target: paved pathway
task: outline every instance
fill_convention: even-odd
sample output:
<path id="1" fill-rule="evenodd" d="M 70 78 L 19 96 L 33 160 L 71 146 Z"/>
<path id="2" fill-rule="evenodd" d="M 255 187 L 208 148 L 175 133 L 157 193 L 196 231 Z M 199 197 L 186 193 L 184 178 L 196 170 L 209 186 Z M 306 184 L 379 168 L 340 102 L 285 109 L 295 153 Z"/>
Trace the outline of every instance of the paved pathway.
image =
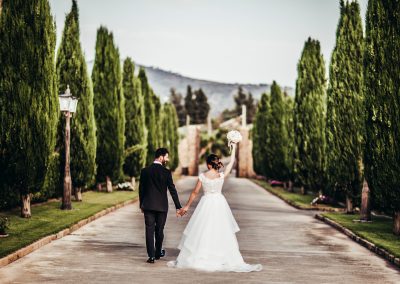
<path id="1" fill-rule="evenodd" d="M 175 258 L 178 254 L 177 245 L 188 218 L 176 219 L 172 205 L 165 231 L 165 247 L 169 256 L 153 265 L 145 263 L 146 258 L 143 217 L 136 204 L 125 207 L 93 222 L 69 235 L 42 248 L 0 270 L 0 283 L 176 283 L 337 283 L 400 283 L 400 272 L 383 260 L 330 227 L 314 219 L 310 212 L 305 212 L 294 209 L 246 179 L 229 178 L 225 184 L 224 193 L 242 230 L 237 235 L 243 256 L 248 263 L 261 263 L 264 267 L 264 271 L 252 273 L 208 273 L 191 270 L 180 270 L 166 267 L 166 262 Z M 191 190 L 196 182 L 196 178 L 188 177 L 180 180 L 177 185 L 181 201 L 185 203 Z"/>

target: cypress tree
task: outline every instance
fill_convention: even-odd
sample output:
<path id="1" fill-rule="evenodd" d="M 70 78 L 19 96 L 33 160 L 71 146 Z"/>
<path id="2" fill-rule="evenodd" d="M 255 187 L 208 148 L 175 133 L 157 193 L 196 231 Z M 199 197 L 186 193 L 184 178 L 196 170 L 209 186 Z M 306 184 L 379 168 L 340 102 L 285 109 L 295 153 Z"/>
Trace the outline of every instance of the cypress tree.
<path id="1" fill-rule="evenodd" d="M 271 153 L 267 146 L 270 142 L 270 138 L 268 132 L 270 125 L 270 118 L 271 114 L 270 105 L 270 99 L 268 95 L 264 93 L 261 97 L 261 99 L 258 105 L 254 123 L 252 135 L 253 139 L 253 149 L 252 149 L 254 169 L 257 173 L 268 177 L 271 172 L 271 159 L 270 161 Z"/>
<path id="2" fill-rule="evenodd" d="M 400 1 L 385 1 L 369 0 L 366 18 L 366 43 L 364 56 L 364 65 L 366 120 L 365 172 L 370 187 L 374 205 L 394 214 L 394 226 L 393 230 L 396 235 L 400 235 L 400 114 L 400 13 Z"/>
<path id="3" fill-rule="evenodd" d="M 286 159 L 288 173 L 287 171 L 287 178 L 289 181 L 289 190 L 292 191 L 293 189 L 292 185 L 295 178 L 293 166 L 294 158 L 294 135 L 293 114 L 294 100 L 285 93 L 284 94 L 284 99 L 285 109 L 284 111 L 287 134 L 288 141 L 286 146 L 287 152 L 287 161 Z"/>
<path id="4" fill-rule="evenodd" d="M 152 89 L 151 90 L 151 96 L 153 101 L 154 109 L 154 121 L 156 134 L 155 135 L 155 147 L 156 149 L 161 147 L 165 147 L 163 145 L 163 138 L 164 132 L 162 128 L 162 120 L 163 106 L 161 103 L 160 98 L 156 95 Z M 152 159 L 154 155 L 154 153 L 153 152 Z"/>
<path id="5" fill-rule="evenodd" d="M 170 91 L 171 92 L 170 99 L 171 103 L 174 105 L 178 118 L 179 126 L 181 126 L 185 125 L 186 121 L 186 111 L 183 105 L 182 104 L 182 96 L 179 92 L 178 94 L 174 88 L 171 88 Z"/>
<path id="6" fill-rule="evenodd" d="M 154 159 L 154 154 L 157 148 L 157 132 L 156 134 L 157 128 L 157 123 L 155 119 L 155 109 L 153 97 L 153 93 L 149 85 L 147 77 L 144 68 L 140 68 L 138 76 L 140 80 L 141 84 L 141 92 L 143 96 L 144 101 L 145 119 L 145 123 L 147 131 L 147 145 L 146 164 L 151 164 Z"/>
<path id="7" fill-rule="evenodd" d="M 184 105 L 186 110 L 186 114 L 190 117 L 191 123 L 193 124 L 197 123 L 194 121 L 196 118 L 196 109 L 194 97 L 191 86 L 189 85 L 188 84 L 186 95 L 184 99 Z"/>
<path id="8" fill-rule="evenodd" d="M 359 195 L 361 187 L 361 141 L 364 125 L 362 108 L 363 98 L 363 31 L 361 21 L 359 4 L 356 2 L 347 2 L 341 1 L 340 6 L 341 14 L 337 30 L 336 41 L 336 45 L 333 51 L 330 66 L 329 86 L 327 96 L 326 136 L 327 150 L 326 157 L 327 177 L 330 185 L 339 190 L 344 191 L 346 195 L 347 213 L 353 213 L 353 200 Z"/>
<path id="9" fill-rule="evenodd" d="M 22 202 L 21 211 L 21 217 L 31 217 L 30 202 L 31 194 L 40 191 L 44 181 L 49 161 L 55 146 L 56 130 L 59 114 L 59 108 L 55 67 L 55 52 L 56 36 L 53 18 L 50 12 L 50 6 L 47 0 L 34 0 L 30 1 L 20 0 L 4 0 L 0 20 L 0 134 L 0 156 L 1 176 L 0 181 L 6 183 L 1 188 L 9 189 L 20 193 Z"/>
<path id="10" fill-rule="evenodd" d="M 195 110 L 193 119 L 195 124 L 201 124 L 206 123 L 210 107 L 207 100 L 207 97 L 201 88 L 197 90 L 196 90 L 194 94 L 195 94 L 195 100 L 194 104 L 195 106 Z"/>
<path id="11" fill-rule="evenodd" d="M 178 118 L 174 106 L 170 103 L 165 103 L 163 107 L 163 119 L 162 123 L 163 137 L 163 146 L 169 150 L 169 154 L 170 158 L 169 167 L 172 171 L 176 169 L 179 163 L 178 148 L 179 143 L 178 126 Z"/>
<path id="12" fill-rule="evenodd" d="M 57 56 L 57 62 L 56 67 L 58 78 L 58 93 L 64 93 L 68 84 L 73 95 L 79 98 L 76 112 L 71 120 L 71 173 L 72 183 L 75 188 L 75 193 L 77 200 L 81 200 L 81 188 L 89 185 L 94 182 L 96 170 L 96 129 L 94 116 L 93 95 L 92 86 L 87 71 L 87 67 L 81 46 L 79 36 L 79 20 L 78 9 L 76 0 L 73 0 L 71 12 L 66 16 L 65 25 L 62 38 Z M 60 120 L 60 124 L 62 131 L 58 134 L 58 138 L 62 140 L 60 144 L 62 162 L 62 169 L 64 169 L 64 150 L 64 133 L 65 119 L 63 114 Z M 63 170 L 60 175 L 63 176 Z"/>
<path id="13" fill-rule="evenodd" d="M 118 49 L 114 46 L 113 34 L 108 32 L 107 28 L 101 26 L 97 32 L 96 48 L 95 59 L 92 74 L 94 97 L 94 105 L 97 128 L 97 152 L 96 156 L 97 170 L 97 182 L 107 180 L 107 191 L 112 191 L 111 180 L 119 180 L 122 176 L 122 168 L 124 160 L 124 147 L 125 143 L 124 132 L 125 125 L 124 100 L 122 86 L 122 75 Z"/>
<path id="14" fill-rule="evenodd" d="M 234 113 L 233 111 L 232 116 L 234 117 L 233 113 L 237 114 L 235 115 L 239 117 L 242 113 L 242 105 L 246 105 L 246 119 L 247 123 L 251 123 L 253 122 L 256 110 L 256 105 L 255 105 L 253 97 L 251 93 L 246 94 L 241 86 L 239 86 L 238 89 L 237 93 L 234 97 L 235 105 Z"/>
<path id="15" fill-rule="evenodd" d="M 124 166 L 123 165 L 124 173 L 132 177 L 138 177 L 141 169 L 145 166 L 146 158 L 146 141 L 144 103 L 141 91 L 141 84 L 139 79 L 134 77 L 134 64 L 129 57 L 125 59 L 123 67 L 123 86 L 125 102 L 125 150 L 126 154 Z"/>
<path id="16" fill-rule="evenodd" d="M 294 116 L 295 162 L 294 160 L 295 174 L 302 186 L 303 193 L 305 194 L 307 189 L 322 190 L 324 178 L 324 160 L 325 138 L 325 111 L 324 107 L 325 99 L 325 69 L 323 57 L 321 53 L 319 41 L 309 38 L 306 42 L 297 68 L 298 72 L 298 77 L 296 81 Z"/>
<path id="17" fill-rule="evenodd" d="M 268 158 L 270 159 L 271 169 L 269 176 L 270 178 L 285 181 L 287 180 L 289 171 L 287 162 L 288 150 L 288 142 L 287 123 L 285 120 L 285 102 L 279 85 L 274 80 L 271 88 L 270 105 L 271 113 L 270 118 L 270 122 L 268 126 L 268 132 L 269 142 L 266 147 L 273 154 Z"/>

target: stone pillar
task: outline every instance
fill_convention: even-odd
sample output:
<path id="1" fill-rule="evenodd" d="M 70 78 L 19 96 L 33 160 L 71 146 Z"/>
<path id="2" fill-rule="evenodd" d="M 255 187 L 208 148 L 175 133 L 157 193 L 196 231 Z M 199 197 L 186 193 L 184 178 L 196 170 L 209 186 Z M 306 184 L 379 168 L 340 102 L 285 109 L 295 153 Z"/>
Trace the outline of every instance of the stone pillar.
<path id="1" fill-rule="evenodd" d="M 239 130 L 241 134 L 243 139 L 242 140 L 239 144 L 238 146 L 237 171 L 237 177 L 248 177 L 246 178 L 254 177 L 255 175 L 253 168 L 252 146 L 252 142 L 249 138 L 249 129 L 246 128 L 248 127 L 243 127 Z"/>
<path id="2" fill-rule="evenodd" d="M 191 125 L 192 126 L 188 126 L 188 131 L 186 139 L 187 139 L 187 146 L 188 168 L 188 175 L 193 176 L 197 176 L 199 173 L 199 162 L 200 140 L 200 132 L 197 126 Z"/>

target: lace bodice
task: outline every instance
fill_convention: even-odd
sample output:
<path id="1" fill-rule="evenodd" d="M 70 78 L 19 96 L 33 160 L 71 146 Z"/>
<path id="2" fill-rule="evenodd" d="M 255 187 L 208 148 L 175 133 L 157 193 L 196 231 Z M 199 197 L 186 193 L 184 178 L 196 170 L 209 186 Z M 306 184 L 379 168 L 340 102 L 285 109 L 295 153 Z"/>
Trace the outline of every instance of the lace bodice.
<path id="1" fill-rule="evenodd" d="M 224 181 L 224 174 L 222 173 L 220 173 L 220 177 L 218 178 L 211 179 L 206 177 L 202 172 L 199 176 L 199 180 L 202 182 L 202 186 L 204 193 L 204 195 L 213 194 L 221 194 L 222 188 Z"/>

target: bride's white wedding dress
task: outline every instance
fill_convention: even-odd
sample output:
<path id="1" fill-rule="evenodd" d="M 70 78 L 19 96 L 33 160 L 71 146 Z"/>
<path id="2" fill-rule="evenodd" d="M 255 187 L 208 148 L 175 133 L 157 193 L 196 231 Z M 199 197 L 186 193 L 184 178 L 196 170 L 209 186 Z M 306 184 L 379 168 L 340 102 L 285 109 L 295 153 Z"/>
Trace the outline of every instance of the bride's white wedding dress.
<path id="1" fill-rule="evenodd" d="M 225 271 L 244 272 L 259 271 L 263 269 L 261 264 L 252 265 L 245 263 L 239 249 L 237 239 L 235 233 L 240 230 L 228 204 L 221 192 L 224 181 L 224 175 L 222 172 L 219 178 L 211 179 L 207 178 L 204 174 L 200 174 L 199 178 L 202 183 L 204 193 L 184 231 L 179 245 L 180 253 L 176 261 L 169 261 L 167 266 L 181 268 L 190 268 L 209 271 Z"/>

